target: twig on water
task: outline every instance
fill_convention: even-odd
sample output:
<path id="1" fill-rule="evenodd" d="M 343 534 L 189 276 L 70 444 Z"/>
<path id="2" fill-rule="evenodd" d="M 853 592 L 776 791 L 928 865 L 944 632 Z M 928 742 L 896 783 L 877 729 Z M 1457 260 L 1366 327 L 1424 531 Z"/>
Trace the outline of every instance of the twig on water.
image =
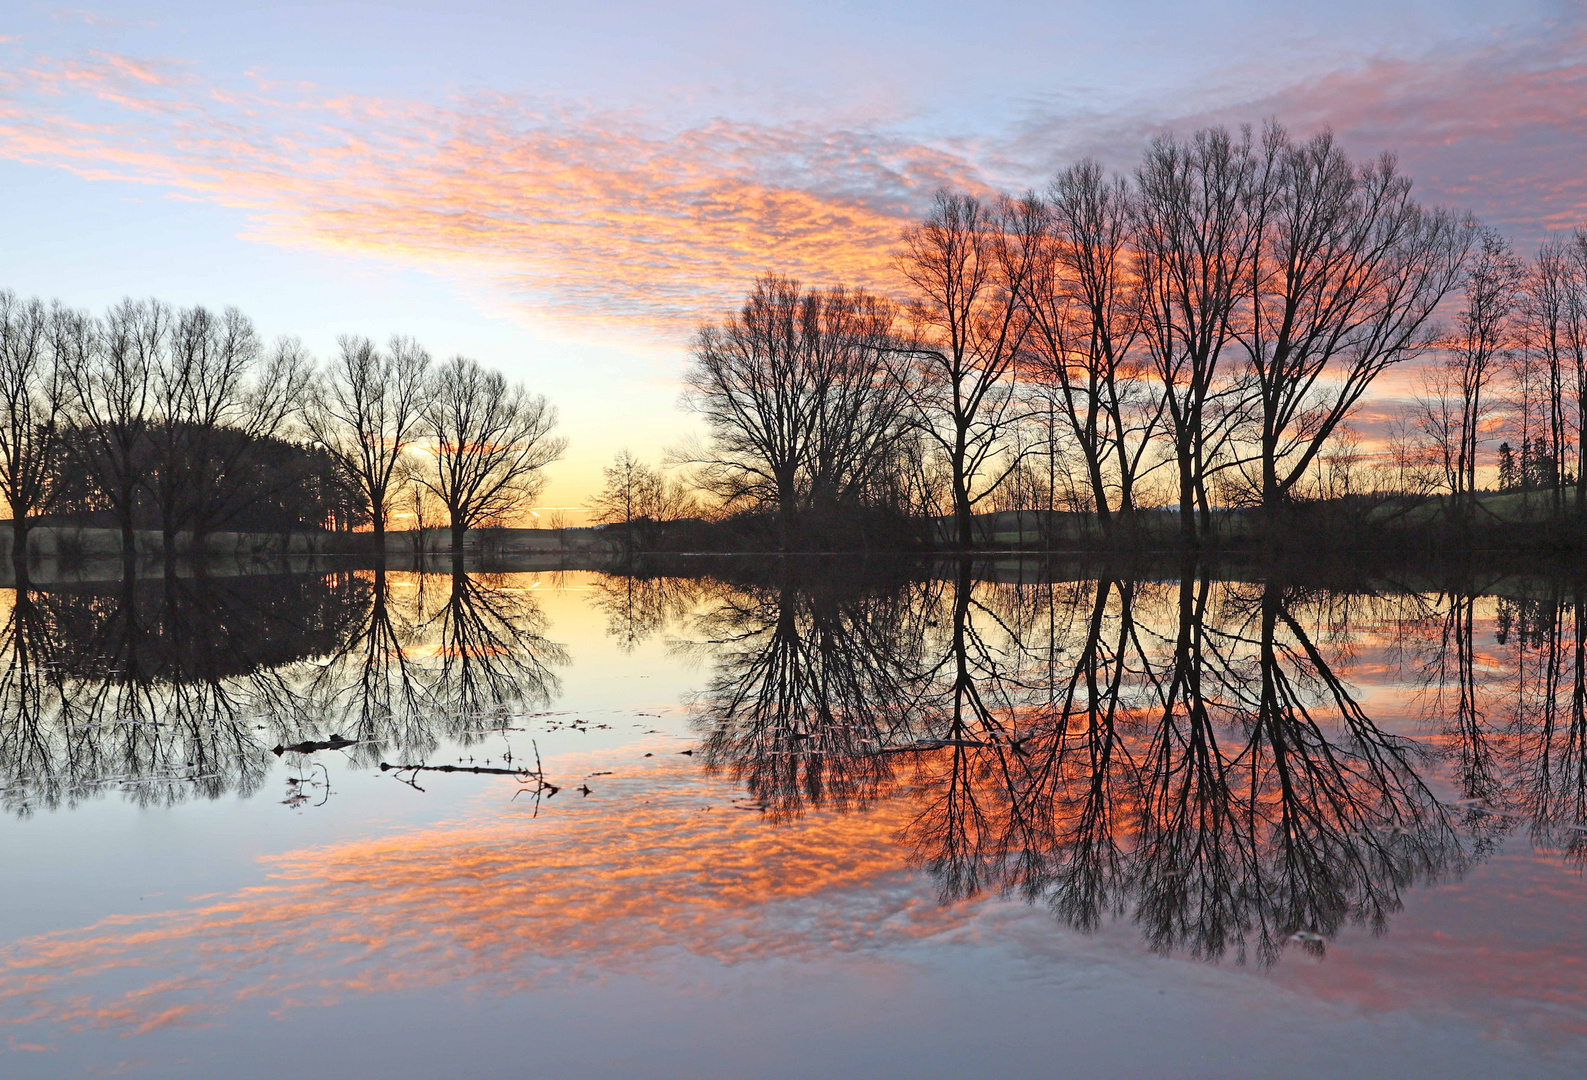
<path id="1" fill-rule="evenodd" d="M 543 774 L 543 766 L 537 744 L 533 739 L 535 754 L 535 769 L 481 766 L 402 764 L 398 765 L 382 762 L 379 766 L 382 772 L 392 772 L 398 780 L 421 792 L 425 790 L 416 783 L 416 776 L 422 772 L 511 776 L 521 784 L 513 799 L 525 791 L 533 791 L 536 805 L 533 816 L 537 816 L 541 799 L 553 797 L 562 788 L 546 781 Z"/>

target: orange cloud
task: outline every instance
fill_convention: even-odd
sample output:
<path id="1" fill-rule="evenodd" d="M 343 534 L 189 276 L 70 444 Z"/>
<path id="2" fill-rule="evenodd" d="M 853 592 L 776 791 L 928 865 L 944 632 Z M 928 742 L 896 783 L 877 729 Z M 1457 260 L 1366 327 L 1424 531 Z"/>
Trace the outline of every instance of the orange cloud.
<path id="1" fill-rule="evenodd" d="M 262 236 L 278 242 L 347 250 L 487 276 L 536 312 L 576 318 L 631 316 L 673 332 L 736 302 L 752 275 L 774 269 L 825 283 L 840 279 L 884 289 L 896 286 L 887 267 L 898 232 L 940 185 L 974 183 L 974 170 L 963 157 L 866 130 L 829 131 L 807 124 L 767 126 L 721 120 L 679 127 L 632 114 L 553 108 L 502 95 L 479 95 L 444 108 L 260 83 L 244 90 L 216 87 L 176 68 L 96 52 L 83 60 L 39 60 L 0 77 L 0 153 L 16 160 L 65 168 L 85 177 L 151 184 L 247 211 Z"/>

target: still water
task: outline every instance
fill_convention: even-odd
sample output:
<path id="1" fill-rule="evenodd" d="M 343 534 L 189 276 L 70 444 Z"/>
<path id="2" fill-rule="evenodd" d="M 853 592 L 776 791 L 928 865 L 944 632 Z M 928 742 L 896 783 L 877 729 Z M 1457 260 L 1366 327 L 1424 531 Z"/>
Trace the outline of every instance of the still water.
<path id="1" fill-rule="evenodd" d="M 686 563 L 644 576 L 579 572 L 448 575 L 322 569 L 48 586 L 0 595 L 0 1077 L 388 1077 L 1578 1077 L 1587 1058 L 1587 580 L 1363 574 L 1329 587 L 1252 575 L 1233 581 L 1193 570 L 1120 575 L 1035 563 L 891 569 L 776 560 L 736 565 Z"/>

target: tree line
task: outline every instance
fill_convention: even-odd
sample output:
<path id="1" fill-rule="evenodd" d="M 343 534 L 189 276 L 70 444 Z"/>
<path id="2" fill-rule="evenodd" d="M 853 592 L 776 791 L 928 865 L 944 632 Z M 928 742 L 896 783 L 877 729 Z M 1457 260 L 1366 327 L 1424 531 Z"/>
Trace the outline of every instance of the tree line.
<path id="1" fill-rule="evenodd" d="M 810 519 L 885 506 L 907 516 L 951 516 L 958 545 L 971 546 L 974 514 L 988 509 L 1087 511 L 1111 535 L 1148 505 L 1175 509 L 1184 542 L 1204 541 L 1219 507 L 1252 506 L 1274 515 L 1302 501 L 1368 492 L 1402 500 L 1442 493 L 1468 514 L 1495 464 L 1509 483 L 1547 485 L 1562 508 L 1570 484 L 1580 506 L 1587 461 L 1587 236 L 1547 243 L 1529 264 L 1475 218 L 1421 203 L 1391 154 L 1357 161 L 1327 131 L 1301 141 L 1273 122 L 1260 131 L 1213 128 L 1152 140 L 1132 173 L 1114 176 L 1090 159 L 1061 170 L 1044 191 L 1014 196 L 940 190 L 926 218 L 905 230 L 896 263 L 897 299 L 841 286 L 817 290 L 774 274 L 757 280 L 740 311 L 699 329 L 686 375 L 686 403 L 703 418 L 707 436 L 684 455 L 722 504 L 773 512 L 784 541 Z M 1392 435 L 1368 467 L 1351 420 L 1384 372 L 1421 359 L 1415 400 L 1392 416 Z M 1526 463 L 1507 445 L 1491 454 L 1506 427 L 1514 427 Z"/>
<path id="2" fill-rule="evenodd" d="M 127 566 L 134 566 L 137 529 L 159 528 L 168 563 L 185 533 L 194 551 L 221 528 L 373 528 L 375 553 L 383 554 L 387 521 L 404 500 L 419 521 L 444 519 L 459 559 L 466 529 L 507 521 L 528 505 L 542 484 L 542 469 L 562 453 L 566 441 L 553 434 L 557 412 L 543 397 L 464 356 L 438 363 L 414 340 L 395 336 L 383 350 L 364 337 L 343 336 L 331 360 L 318 365 L 294 337 L 267 343 L 240 310 L 174 307 L 157 300 L 124 300 L 100 315 L 0 291 L 0 492 L 12 511 L 13 557 L 25 573 L 28 533 L 38 519 L 114 522 Z"/>

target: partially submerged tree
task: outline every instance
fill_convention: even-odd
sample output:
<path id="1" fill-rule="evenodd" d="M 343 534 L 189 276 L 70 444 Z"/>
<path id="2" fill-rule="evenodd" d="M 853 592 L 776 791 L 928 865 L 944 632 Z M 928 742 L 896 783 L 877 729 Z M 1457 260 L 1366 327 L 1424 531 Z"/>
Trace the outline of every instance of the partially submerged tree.
<path id="1" fill-rule="evenodd" d="M 988 205 L 972 195 L 941 191 L 925 221 L 905 231 L 899 270 L 916 295 L 912 309 L 918 340 L 909 351 L 915 362 L 908 394 L 920 421 L 947 463 L 958 544 L 968 548 L 974 541 L 973 510 L 1019 463 L 1017 455 L 987 476 L 1006 448 L 1006 435 L 1022 413 L 1012 386 L 1028 326 L 1023 300 L 1033 274 L 1043 229 L 1043 213 L 1036 199 L 1000 200 Z"/>
<path id="2" fill-rule="evenodd" d="M 719 324 L 702 327 L 695 339 L 684 401 L 704 418 L 710 440 L 698 455 L 703 481 L 723 502 L 774 510 L 781 544 L 790 547 L 801 518 L 812 511 L 840 510 L 859 505 L 876 485 L 889 459 L 886 450 L 907 423 L 905 389 L 908 379 L 896 377 L 892 306 L 858 289 L 805 290 L 793 279 L 770 276 L 758 280 L 740 312 Z"/>
<path id="3" fill-rule="evenodd" d="M 338 340 L 339 353 L 317 380 L 303 418 L 313 440 L 334 455 L 341 467 L 368 500 L 377 557 L 384 558 L 386 523 L 405 475 L 409 447 L 425 428 L 424 398 L 431 356 L 412 338 L 393 337 L 387 349 L 381 353 L 367 338 L 344 336 Z"/>
<path id="4" fill-rule="evenodd" d="M 416 477 L 448 511 L 455 571 L 461 573 L 465 532 L 488 521 L 505 519 L 528 506 L 544 482 L 540 471 L 563 454 L 566 439 L 552 435 L 557 412 L 542 395 L 530 394 L 521 384 L 509 384 L 501 373 L 487 370 L 476 361 L 458 356 L 440 366 L 429 383 L 423 413 L 423 432 L 431 441 L 432 464 Z"/>
<path id="5" fill-rule="evenodd" d="M 58 307 L 49 311 L 39 299 L 23 300 L 10 291 L 0 291 L 0 496 L 4 496 L 12 515 L 12 557 L 19 570 L 18 579 L 25 577 L 30 517 L 48 509 L 69 396 L 66 366 L 72 357 L 75 335 L 82 330 L 81 317 Z"/>

